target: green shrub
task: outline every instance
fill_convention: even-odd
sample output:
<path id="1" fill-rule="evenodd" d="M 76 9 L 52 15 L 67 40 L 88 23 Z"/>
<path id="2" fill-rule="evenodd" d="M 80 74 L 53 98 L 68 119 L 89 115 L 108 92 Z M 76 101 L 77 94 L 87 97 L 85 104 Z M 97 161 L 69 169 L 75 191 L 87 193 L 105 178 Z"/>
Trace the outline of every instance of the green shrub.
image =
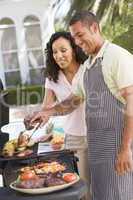
<path id="1" fill-rule="evenodd" d="M 125 48 L 130 52 L 133 54 L 133 35 L 132 37 L 133 33 L 133 27 L 130 29 L 128 29 L 130 30 L 121 35 L 117 37 L 113 40 L 113 42 Z"/>

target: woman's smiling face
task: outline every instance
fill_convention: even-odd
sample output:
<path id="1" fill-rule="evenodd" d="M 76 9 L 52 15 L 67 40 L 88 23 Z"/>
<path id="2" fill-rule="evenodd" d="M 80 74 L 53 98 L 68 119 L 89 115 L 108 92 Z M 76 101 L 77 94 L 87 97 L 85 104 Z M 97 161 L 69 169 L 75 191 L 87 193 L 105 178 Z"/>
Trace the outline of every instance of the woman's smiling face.
<path id="1" fill-rule="evenodd" d="M 74 59 L 74 55 L 73 50 L 69 41 L 66 39 L 62 37 L 58 38 L 58 39 L 54 41 L 52 45 L 53 57 L 55 61 L 59 66 L 61 69 L 65 69 L 71 65 L 73 63 Z"/>

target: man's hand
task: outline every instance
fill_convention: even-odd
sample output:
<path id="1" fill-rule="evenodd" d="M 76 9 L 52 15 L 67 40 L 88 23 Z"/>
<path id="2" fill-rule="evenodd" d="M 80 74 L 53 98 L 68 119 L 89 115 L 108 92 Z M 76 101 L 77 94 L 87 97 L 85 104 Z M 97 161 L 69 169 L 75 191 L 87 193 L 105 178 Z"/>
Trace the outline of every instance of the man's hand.
<path id="1" fill-rule="evenodd" d="M 30 122 L 31 125 L 33 125 L 37 123 L 41 123 L 41 127 L 42 126 L 47 123 L 51 115 L 51 110 L 47 111 L 49 110 L 45 111 L 41 111 L 35 114 L 32 118 Z"/>
<path id="2" fill-rule="evenodd" d="M 133 170 L 133 153 L 132 149 L 133 139 L 133 86 L 128 86 L 130 87 L 123 88 L 120 92 L 123 97 L 126 101 L 125 109 L 124 128 L 123 132 L 122 141 L 120 146 L 120 150 L 117 157 L 116 166 L 116 170 L 118 173 L 118 174 L 122 175 L 127 172 L 129 172 Z"/>
<path id="3" fill-rule="evenodd" d="M 34 125 L 30 123 L 32 118 L 36 115 L 34 114 L 37 114 L 37 112 L 35 112 L 33 113 L 29 115 L 29 113 L 26 117 L 25 115 L 24 122 L 24 123 L 26 130 L 30 130 L 34 128 Z"/>
<path id="4" fill-rule="evenodd" d="M 131 148 L 125 148 L 127 149 L 120 150 L 120 152 L 118 154 L 116 162 L 116 170 L 119 175 L 123 175 L 128 172 L 133 171 L 133 163 L 132 152 Z"/>

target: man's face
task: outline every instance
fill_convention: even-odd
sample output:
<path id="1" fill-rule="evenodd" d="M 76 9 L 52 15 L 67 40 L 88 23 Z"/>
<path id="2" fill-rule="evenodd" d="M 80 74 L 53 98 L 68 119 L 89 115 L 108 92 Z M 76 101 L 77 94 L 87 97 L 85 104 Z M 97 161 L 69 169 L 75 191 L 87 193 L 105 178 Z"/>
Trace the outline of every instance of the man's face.
<path id="1" fill-rule="evenodd" d="M 96 50 L 96 40 L 97 42 L 96 37 L 96 31 L 97 31 L 94 26 L 94 24 L 93 24 L 89 27 L 80 21 L 77 22 L 69 27 L 71 34 L 74 39 L 76 44 L 81 47 L 84 52 L 88 55 L 95 54 Z"/>

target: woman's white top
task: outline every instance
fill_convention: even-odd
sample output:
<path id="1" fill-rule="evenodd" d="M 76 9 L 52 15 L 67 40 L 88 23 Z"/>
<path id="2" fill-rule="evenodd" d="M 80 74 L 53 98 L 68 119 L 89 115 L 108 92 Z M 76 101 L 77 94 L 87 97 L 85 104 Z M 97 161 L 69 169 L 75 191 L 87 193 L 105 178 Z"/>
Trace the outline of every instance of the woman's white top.
<path id="1" fill-rule="evenodd" d="M 59 75 L 58 82 L 56 83 L 53 81 L 51 81 L 47 78 L 46 77 L 45 88 L 49 89 L 53 91 L 56 97 L 58 102 L 60 102 L 64 100 L 69 96 L 72 94 L 73 88 L 74 87 L 75 87 L 79 79 L 80 79 L 81 68 L 80 66 L 72 81 L 72 84 L 67 80 L 63 72 L 61 71 L 60 70 Z M 66 115 L 65 118 L 65 122 L 63 127 L 65 134 L 68 134 L 78 136 L 85 136 L 86 134 L 86 130 L 85 113 L 85 103 L 82 103 L 78 108 L 71 113 Z"/>

